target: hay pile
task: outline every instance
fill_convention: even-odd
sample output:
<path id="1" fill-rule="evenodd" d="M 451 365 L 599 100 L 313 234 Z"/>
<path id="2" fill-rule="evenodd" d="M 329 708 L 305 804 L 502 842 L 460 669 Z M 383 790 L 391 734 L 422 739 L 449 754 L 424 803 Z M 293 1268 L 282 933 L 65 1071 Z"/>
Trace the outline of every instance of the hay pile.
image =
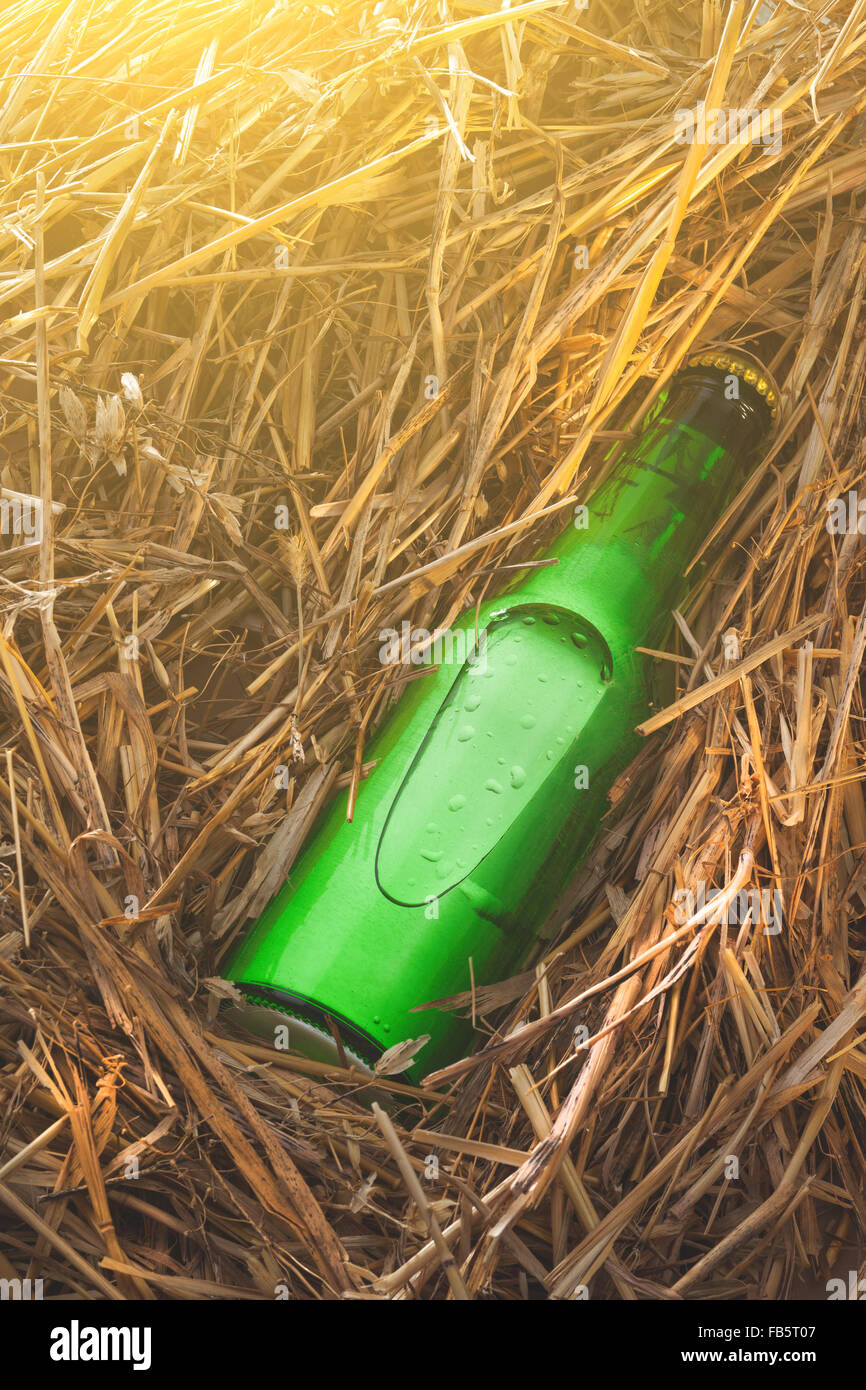
<path id="1" fill-rule="evenodd" d="M 20 0 L 0 16 L 5 68 L 0 89 L 1 498 L 40 497 L 43 537 L 2 536 L 0 1051 L 0 1277 L 43 1277 L 47 1297 L 130 1298 L 418 1297 L 785 1298 L 862 1259 L 866 976 L 861 664 L 866 638 L 859 532 L 828 533 L 826 500 L 856 488 L 863 471 L 864 289 L 864 4 L 659 4 L 533 0 L 501 10 L 484 0 L 354 3 Z M 781 428 L 749 485 L 721 521 L 670 636 L 682 696 L 614 792 L 613 814 L 544 941 L 537 971 L 473 999 L 481 1033 L 523 1032 L 424 1089 L 391 1082 L 390 1116 L 370 1109 L 354 1075 L 265 1049 L 218 1018 L 226 953 L 295 855 L 311 814 L 338 780 L 363 794 L 364 742 L 391 695 L 377 636 L 388 625 L 444 626 L 557 530 L 564 506 L 587 493 L 610 441 L 631 431 L 689 350 L 734 341 L 762 356 L 782 386 Z M 777 935 L 711 920 L 676 937 L 675 894 L 700 884 L 781 894 L 785 925 Z M 781 141 L 682 143 L 675 114 L 698 104 L 777 113 Z M 576 1021 L 591 1033 L 588 1050 L 573 1050 Z M 275 764 L 292 768 L 289 791 L 275 785 Z"/>

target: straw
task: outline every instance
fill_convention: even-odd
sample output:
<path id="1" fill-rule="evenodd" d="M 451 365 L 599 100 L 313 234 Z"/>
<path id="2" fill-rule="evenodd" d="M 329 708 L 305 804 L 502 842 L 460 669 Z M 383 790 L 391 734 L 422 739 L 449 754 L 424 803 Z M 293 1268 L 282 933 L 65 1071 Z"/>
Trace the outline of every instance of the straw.
<path id="1" fill-rule="evenodd" d="M 0 535 L 0 693 L 4 777 L 0 777 L 0 1050 L 2 1274 L 42 1278 L 49 1298 L 793 1298 L 862 1263 L 866 876 L 861 667 L 866 645 L 861 529 L 828 527 L 827 503 L 863 488 L 866 242 L 859 201 L 866 170 L 864 4 L 647 6 L 428 0 L 309 7 L 289 0 L 114 0 L 102 5 L 14 0 L 0 15 L 6 69 L 0 84 L 0 497 L 39 504 L 41 537 Z M 589 494 L 688 355 L 725 342 L 756 353 L 781 385 L 780 425 L 738 498 L 711 517 L 665 640 L 642 659 L 671 673 L 676 688 L 642 725 L 647 744 L 611 790 L 611 811 L 519 976 L 477 981 L 443 1006 L 475 1019 L 474 1054 L 420 1086 L 267 1048 L 231 1018 L 225 960 L 292 868 L 318 812 L 338 785 L 358 804 L 373 766 L 367 741 L 405 680 L 378 660 L 384 629 L 445 627 L 514 578 Z M 770 137 L 681 140 L 681 117 L 699 105 L 768 116 Z M 704 889 L 721 894 L 678 917 L 678 904 Z M 750 912 L 733 924 L 728 907 L 746 894 Z"/>

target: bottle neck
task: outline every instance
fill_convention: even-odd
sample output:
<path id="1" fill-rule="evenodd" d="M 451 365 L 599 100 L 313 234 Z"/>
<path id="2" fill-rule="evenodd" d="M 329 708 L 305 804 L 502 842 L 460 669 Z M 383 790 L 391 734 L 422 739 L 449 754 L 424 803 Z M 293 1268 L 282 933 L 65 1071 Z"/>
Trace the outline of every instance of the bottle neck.
<path id="1" fill-rule="evenodd" d="M 771 416 L 766 401 L 741 377 L 723 373 L 715 369 L 694 367 L 679 374 L 674 378 L 665 403 L 665 413 L 670 417 L 702 434 L 735 459 L 746 464 L 762 436 L 766 434 L 771 423 Z"/>
<path id="2" fill-rule="evenodd" d="M 754 448 L 766 428 L 761 402 L 742 391 L 738 398 L 726 399 L 724 382 L 707 373 L 694 372 L 675 379 L 668 394 L 635 443 L 614 464 L 611 474 L 591 496 L 588 506 L 591 527 L 598 528 L 606 543 L 618 537 L 644 557 L 648 579 L 660 580 L 659 567 L 682 574 L 713 523 L 747 477 Z"/>
<path id="3" fill-rule="evenodd" d="M 747 477 L 754 450 L 770 424 L 769 413 L 761 397 L 741 380 L 735 388 L 720 372 L 695 368 L 678 375 L 635 441 L 614 461 L 610 474 L 591 495 L 584 507 L 577 506 L 573 522 L 546 553 L 560 561 L 555 568 L 543 570 L 529 587 L 543 589 L 550 602 L 589 604 L 601 624 L 604 610 L 617 609 L 620 624 L 641 642 L 662 614 L 666 616 L 682 589 L 685 572 L 716 519 Z"/>

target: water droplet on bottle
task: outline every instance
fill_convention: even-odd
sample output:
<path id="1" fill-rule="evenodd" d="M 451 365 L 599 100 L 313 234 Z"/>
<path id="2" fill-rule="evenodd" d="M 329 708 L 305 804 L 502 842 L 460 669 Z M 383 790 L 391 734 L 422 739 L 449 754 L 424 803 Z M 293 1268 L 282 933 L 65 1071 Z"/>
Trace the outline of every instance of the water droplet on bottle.
<path id="1" fill-rule="evenodd" d="M 530 626 L 535 624 L 535 618 L 530 616 L 525 616 L 522 621 L 525 626 Z"/>
<path id="2" fill-rule="evenodd" d="M 475 733 L 475 727 L 469 724 L 461 726 L 457 733 L 457 741 L 464 742 L 471 740 Z"/>
<path id="3" fill-rule="evenodd" d="M 577 648 L 582 650 L 587 646 L 588 640 L 586 634 L 578 632 L 572 632 L 572 641 Z"/>
<path id="4" fill-rule="evenodd" d="M 485 782 L 485 788 L 495 794 L 501 794 L 503 790 L 502 785 L 496 779 L 490 778 Z"/>
<path id="5" fill-rule="evenodd" d="M 543 683 L 547 683 L 548 679 L 547 674 L 543 673 L 538 673 L 537 679 Z"/>
<path id="6" fill-rule="evenodd" d="M 528 730 L 533 728 L 537 721 L 536 716 L 526 713 L 520 720 L 521 727 Z"/>
<path id="7" fill-rule="evenodd" d="M 512 788 L 519 789 L 524 783 L 526 778 L 526 774 L 524 769 L 518 765 L 514 765 L 510 770 L 510 780 Z"/>
<path id="8" fill-rule="evenodd" d="M 426 832 L 429 834 L 437 834 L 439 830 L 438 824 L 432 821 L 427 823 L 426 828 Z"/>
<path id="9" fill-rule="evenodd" d="M 477 709 L 481 702 L 481 698 L 480 694 L 469 694 L 464 703 L 464 708 L 467 712 L 471 712 Z"/>
<path id="10" fill-rule="evenodd" d="M 436 863 L 443 858 L 443 850 L 422 849 L 421 852 L 422 857 L 429 862 Z"/>
<path id="11" fill-rule="evenodd" d="M 449 810 L 453 812 L 459 811 L 466 803 L 466 799 L 465 795 L 458 793 L 451 797 L 448 803 Z"/>

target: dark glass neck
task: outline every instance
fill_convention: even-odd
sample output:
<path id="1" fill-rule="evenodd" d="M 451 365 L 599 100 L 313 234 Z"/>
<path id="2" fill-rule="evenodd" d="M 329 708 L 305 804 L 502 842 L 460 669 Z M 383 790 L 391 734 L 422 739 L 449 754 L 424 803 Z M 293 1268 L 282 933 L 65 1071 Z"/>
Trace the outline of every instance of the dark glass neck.
<path id="1" fill-rule="evenodd" d="M 714 368 L 695 367 L 685 370 L 673 378 L 665 408 L 666 414 L 699 431 L 728 452 L 745 458 L 769 429 L 771 422 L 770 410 L 762 396 L 744 379 Z M 735 398 L 730 395 L 735 384 L 738 394 Z"/>

